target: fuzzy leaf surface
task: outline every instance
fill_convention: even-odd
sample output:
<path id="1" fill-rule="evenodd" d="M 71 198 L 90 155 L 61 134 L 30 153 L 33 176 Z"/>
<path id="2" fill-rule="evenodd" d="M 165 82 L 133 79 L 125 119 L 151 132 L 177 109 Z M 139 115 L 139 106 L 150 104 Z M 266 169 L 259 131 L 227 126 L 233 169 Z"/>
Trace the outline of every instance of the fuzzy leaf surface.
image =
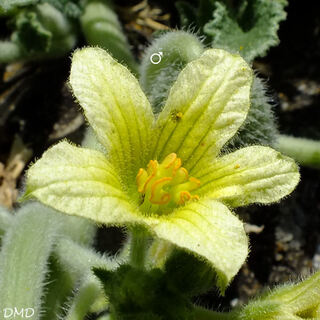
<path id="1" fill-rule="evenodd" d="M 279 27 L 279 23 L 286 18 L 286 13 L 284 9 L 287 4 L 287 0 L 277 0 L 273 1 L 267 0 L 242 0 L 238 8 L 233 8 L 229 7 L 222 1 L 215 2 L 216 8 L 213 14 L 213 19 L 204 26 L 204 32 L 213 39 L 212 43 L 214 47 L 220 47 L 233 52 L 239 52 L 247 61 L 252 61 L 254 58 L 264 56 L 269 48 L 278 44 L 279 40 L 277 34 Z"/>
<path id="2" fill-rule="evenodd" d="M 5 12 L 13 9 L 26 6 L 33 5 L 39 2 L 39 0 L 2 0 L 0 3 L 0 9 L 1 9 Z"/>

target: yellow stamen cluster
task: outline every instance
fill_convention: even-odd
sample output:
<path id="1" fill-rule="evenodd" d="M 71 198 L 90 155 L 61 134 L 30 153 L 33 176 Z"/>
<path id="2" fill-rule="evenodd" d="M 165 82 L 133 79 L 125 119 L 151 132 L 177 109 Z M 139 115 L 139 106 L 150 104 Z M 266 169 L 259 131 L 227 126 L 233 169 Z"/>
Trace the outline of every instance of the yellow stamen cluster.
<path id="1" fill-rule="evenodd" d="M 174 204 L 182 205 L 187 201 L 193 199 L 197 200 L 199 199 L 198 195 L 192 195 L 191 192 L 200 186 L 200 181 L 193 177 L 189 177 L 188 172 L 185 168 L 181 167 L 181 159 L 174 153 L 170 153 L 160 164 L 155 160 L 151 160 L 147 166 L 147 170 L 140 168 L 136 178 L 139 193 L 143 194 L 144 198 L 144 201 L 148 201 L 154 205 L 163 205 L 171 203 Z"/>

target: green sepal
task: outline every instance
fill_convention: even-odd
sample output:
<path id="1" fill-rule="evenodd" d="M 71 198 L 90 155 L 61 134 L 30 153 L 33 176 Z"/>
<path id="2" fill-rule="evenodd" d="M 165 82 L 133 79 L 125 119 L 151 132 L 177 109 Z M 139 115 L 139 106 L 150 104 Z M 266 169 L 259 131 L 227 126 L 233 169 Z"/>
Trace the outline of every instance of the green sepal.
<path id="1" fill-rule="evenodd" d="M 203 260 L 199 260 L 198 258 L 191 254 L 185 251 L 179 249 L 175 249 L 171 256 L 167 260 L 164 267 L 169 283 L 179 291 L 190 297 L 200 294 L 204 293 L 210 290 L 215 282 L 216 274 L 208 263 Z"/>
<path id="2" fill-rule="evenodd" d="M 319 309 L 320 301 L 320 270 L 314 274 L 300 283 L 292 284 L 288 284 L 280 287 L 270 293 L 265 299 L 273 301 L 277 301 L 287 308 L 293 314 L 299 315 L 303 314 L 311 316 L 311 315 L 316 313 Z"/>
<path id="3" fill-rule="evenodd" d="M 246 305 L 232 311 L 232 319 L 251 320 L 303 320 L 314 320 L 319 319 L 320 291 L 320 270 L 317 273 L 305 280 L 296 284 L 290 284 L 283 285 L 272 290 L 267 291 L 259 297 L 253 300 Z"/>
<path id="4" fill-rule="evenodd" d="M 192 310 L 192 305 L 186 297 L 181 293 L 172 288 L 170 281 L 164 272 L 159 269 L 153 269 L 148 271 L 144 271 L 127 265 L 121 265 L 116 271 L 112 272 L 101 269 L 94 268 L 92 272 L 102 281 L 106 294 L 110 300 L 110 307 L 111 315 L 118 319 L 138 320 L 142 319 L 155 320 L 191 320 L 193 315 Z"/>
<path id="5" fill-rule="evenodd" d="M 251 320 L 299 320 L 299 318 L 291 317 L 293 316 L 286 312 L 282 312 L 281 308 L 281 304 L 279 302 L 264 300 L 257 299 L 252 301 L 244 307 L 236 309 L 232 312 L 233 316 L 232 319 Z"/>

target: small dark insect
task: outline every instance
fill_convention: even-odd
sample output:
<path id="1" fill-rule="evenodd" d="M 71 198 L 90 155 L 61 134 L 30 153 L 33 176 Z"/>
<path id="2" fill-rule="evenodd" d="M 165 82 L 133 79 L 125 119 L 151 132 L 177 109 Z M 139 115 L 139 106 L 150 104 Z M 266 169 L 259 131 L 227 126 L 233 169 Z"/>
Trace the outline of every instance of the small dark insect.
<path id="1" fill-rule="evenodd" d="M 180 111 L 175 110 L 171 112 L 171 117 L 172 121 L 177 122 L 181 120 L 183 116 L 183 113 Z"/>

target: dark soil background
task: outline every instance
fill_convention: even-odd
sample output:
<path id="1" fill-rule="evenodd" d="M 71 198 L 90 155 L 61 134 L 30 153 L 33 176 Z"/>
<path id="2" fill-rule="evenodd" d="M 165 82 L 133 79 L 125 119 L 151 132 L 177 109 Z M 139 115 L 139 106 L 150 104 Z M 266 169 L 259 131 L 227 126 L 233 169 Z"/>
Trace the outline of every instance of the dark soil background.
<path id="1" fill-rule="evenodd" d="M 225 297 L 220 297 L 213 291 L 196 299 L 201 304 L 226 310 L 232 306 L 243 303 L 266 287 L 301 278 L 320 268 L 320 171 L 301 167 L 301 182 L 293 194 L 279 204 L 267 206 L 252 206 L 238 211 L 244 221 L 264 229 L 250 234 L 251 244 L 251 253 L 246 263 L 227 291 Z M 66 57 L 55 61 L 31 63 L 21 66 L 9 81 L 0 80 L 0 161 L 6 164 L 15 137 L 19 136 L 25 146 L 32 150 L 32 161 L 40 156 L 50 145 L 65 137 L 80 144 L 84 132 L 85 124 L 78 107 L 74 102 L 65 84 L 70 68 L 70 58 Z M 320 138 L 320 2 L 314 1 L 290 0 L 287 20 L 281 24 L 279 35 L 281 42 L 279 46 L 271 49 L 268 56 L 255 62 L 254 66 L 262 76 L 268 80 L 269 90 L 276 104 L 275 109 L 281 133 L 316 139 Z M 97 234 L 96 249 L 102 252 L 107 251 L 116 252 L 123 238 L 122 232 L 114 228 L 101 228 Z M 150 1 L 151 5 L 162 8 L 164 13 L 170 13 L 169 23 L 173 27 L 178 26 L 178 20 L 173 1 Z M 142 33 L 136 33 L 126 28 L 129 37 L 138 57 L 149 39 Z M 4 22 L 0 20 L 0 37 L 6 36 L 7 31 Z M 130 1 L 117 1 L 117 6 L 127 5 Z M 18 187 L 22 186 L 23 171 L 18 181 Z M 0 68 L 0 72 L 4 75 L 4 67 Z"/>

